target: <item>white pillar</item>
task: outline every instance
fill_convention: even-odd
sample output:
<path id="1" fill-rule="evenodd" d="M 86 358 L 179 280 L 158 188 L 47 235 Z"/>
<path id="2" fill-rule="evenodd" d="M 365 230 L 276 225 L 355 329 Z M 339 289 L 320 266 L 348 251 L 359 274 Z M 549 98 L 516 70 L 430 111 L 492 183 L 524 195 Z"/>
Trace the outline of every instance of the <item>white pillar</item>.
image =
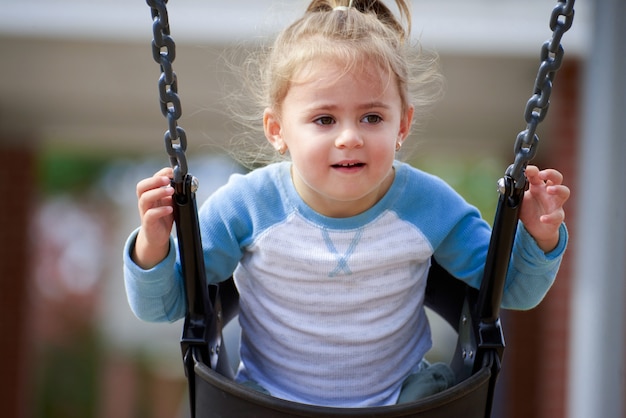
<path id="1" fill-rule="evenodd" d="M 585 86 L 581 111 L 582 125 L 578 180 L 576 194 L 577 215 L 576 234 L 571 243 L 570 256 L 575 258 L 572 303 L 568 404 L 569 418 L 609 417 L 616 418 L 625 417 L 624 397 L 626 393 L 625 377 L 626 307 L 626 0 L 595 0 L 594 5 L 594 18 L 592 44 L 586 65 Z"/>

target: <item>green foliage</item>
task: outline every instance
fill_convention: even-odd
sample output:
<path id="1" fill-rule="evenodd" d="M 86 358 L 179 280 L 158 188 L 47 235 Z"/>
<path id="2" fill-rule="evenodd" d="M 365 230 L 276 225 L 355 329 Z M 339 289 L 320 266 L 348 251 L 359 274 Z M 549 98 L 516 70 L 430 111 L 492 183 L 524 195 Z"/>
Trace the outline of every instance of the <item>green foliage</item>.
<path id="1" fill-rule="evenodd" d="M 110 156 L 93 153 L 81 153 L 65 150 L 50 150 L 40 154 L 38 165 L 38 182 L 42 191 L 47 194 L 52 194 L 68 192 L 82 192 L 89 188 L 99 177 L 103 171 L 111 161 Z"/>
<path id="2" fill-rule="evenodd" d="M 97 416 L 97 399 L 100 370 L 100 346 L 97 339 L 92 331 L 85 329 L 65 344 L 50 344 L 42 348 L 38 378 L 35 418 L 87 418 Z"/>

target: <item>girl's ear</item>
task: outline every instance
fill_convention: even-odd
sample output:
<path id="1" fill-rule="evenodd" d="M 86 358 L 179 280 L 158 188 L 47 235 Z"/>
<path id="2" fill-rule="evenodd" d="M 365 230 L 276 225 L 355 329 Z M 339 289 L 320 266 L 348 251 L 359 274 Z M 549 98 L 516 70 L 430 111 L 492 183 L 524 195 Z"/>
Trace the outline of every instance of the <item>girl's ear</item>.
<path id="1" fill-rule="evenodd" d="M 414 107 L 412 105 L 408 107 L 401 120 L 398 134 L 398 138 L 401 138 L 401 142 L 405 140 L 409 134 L 411 129 L 414 112 Z"/>
<path id="2" fill-rule="evenodd" d="M 263 120 L 264 132 L 267 139 L 278 152 L 284 152 L 286 146 L 283 140 L 282 135 L 282 130 L 281 126 L 280 121 L 274 110 L 270 108 L 265 108 L 263 116 Z"/>

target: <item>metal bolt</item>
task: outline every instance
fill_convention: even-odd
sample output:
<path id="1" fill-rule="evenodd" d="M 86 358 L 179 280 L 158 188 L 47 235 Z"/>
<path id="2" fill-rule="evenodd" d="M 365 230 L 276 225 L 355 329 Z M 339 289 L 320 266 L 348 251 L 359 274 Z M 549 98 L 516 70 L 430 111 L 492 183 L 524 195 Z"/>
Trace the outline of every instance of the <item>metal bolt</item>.
<path id="1" fill-rule="evenodd" d="M 197 177 L 193 176 L 192 175 L 191 184 L 191 191 L 194 193 L 196 193 L 199 188 L 199 181 Z"/>
<path id="2" fill-rule="evenodd" d="M 497 189 L 498 191 L 501 195 L 505 195 L 507 192 L 506 182 L 504 178 L 500 178 L 497 183 Z"/>

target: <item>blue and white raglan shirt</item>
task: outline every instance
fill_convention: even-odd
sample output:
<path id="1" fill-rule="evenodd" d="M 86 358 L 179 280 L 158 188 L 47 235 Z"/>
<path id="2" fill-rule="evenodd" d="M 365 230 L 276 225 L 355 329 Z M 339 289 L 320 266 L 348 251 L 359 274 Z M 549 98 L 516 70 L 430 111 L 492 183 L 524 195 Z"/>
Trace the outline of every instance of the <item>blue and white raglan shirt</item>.
<path id="1" fill-rule="evenodd" d="M 329 218 L 313 211 L 298 195 L 291 180 L 289 161 L 258 169 L 246 175 L 233 175 L 227 184 L 212 195 L 198 211 L 208 282 L 220 282 L 233 275 L 240 294 L 242 341 L 238 381 L 253 380 L 277 397 L 308 404 L 351 407 L 395 404 L 404 379 L 416 369 L 431 346 L 430 330 L 422 304 L 431 255 L 455 277 L 479 288 L 491 232 L 475 208 L 469 205 L 442 180 L 399 162 L 395 162 L 395 180 L 385 196 L 366 212 L 347 218 Z M 173 321 L 184 317 L 186 305 L 174 239 L 167 258 L 150 270 L 142 270 L 129 259 L 137 232 L 128 239 L 125 251 L 125 282 L 130 305 L 137 316 L 147 321 Z M 545 255 L 520 224 L 509 270 L 503 302 L 503 308 L 528 309 L 539 303 L 553 283 L 566 244 L 567 234 L 563 225 L 558 248 Z"/>

